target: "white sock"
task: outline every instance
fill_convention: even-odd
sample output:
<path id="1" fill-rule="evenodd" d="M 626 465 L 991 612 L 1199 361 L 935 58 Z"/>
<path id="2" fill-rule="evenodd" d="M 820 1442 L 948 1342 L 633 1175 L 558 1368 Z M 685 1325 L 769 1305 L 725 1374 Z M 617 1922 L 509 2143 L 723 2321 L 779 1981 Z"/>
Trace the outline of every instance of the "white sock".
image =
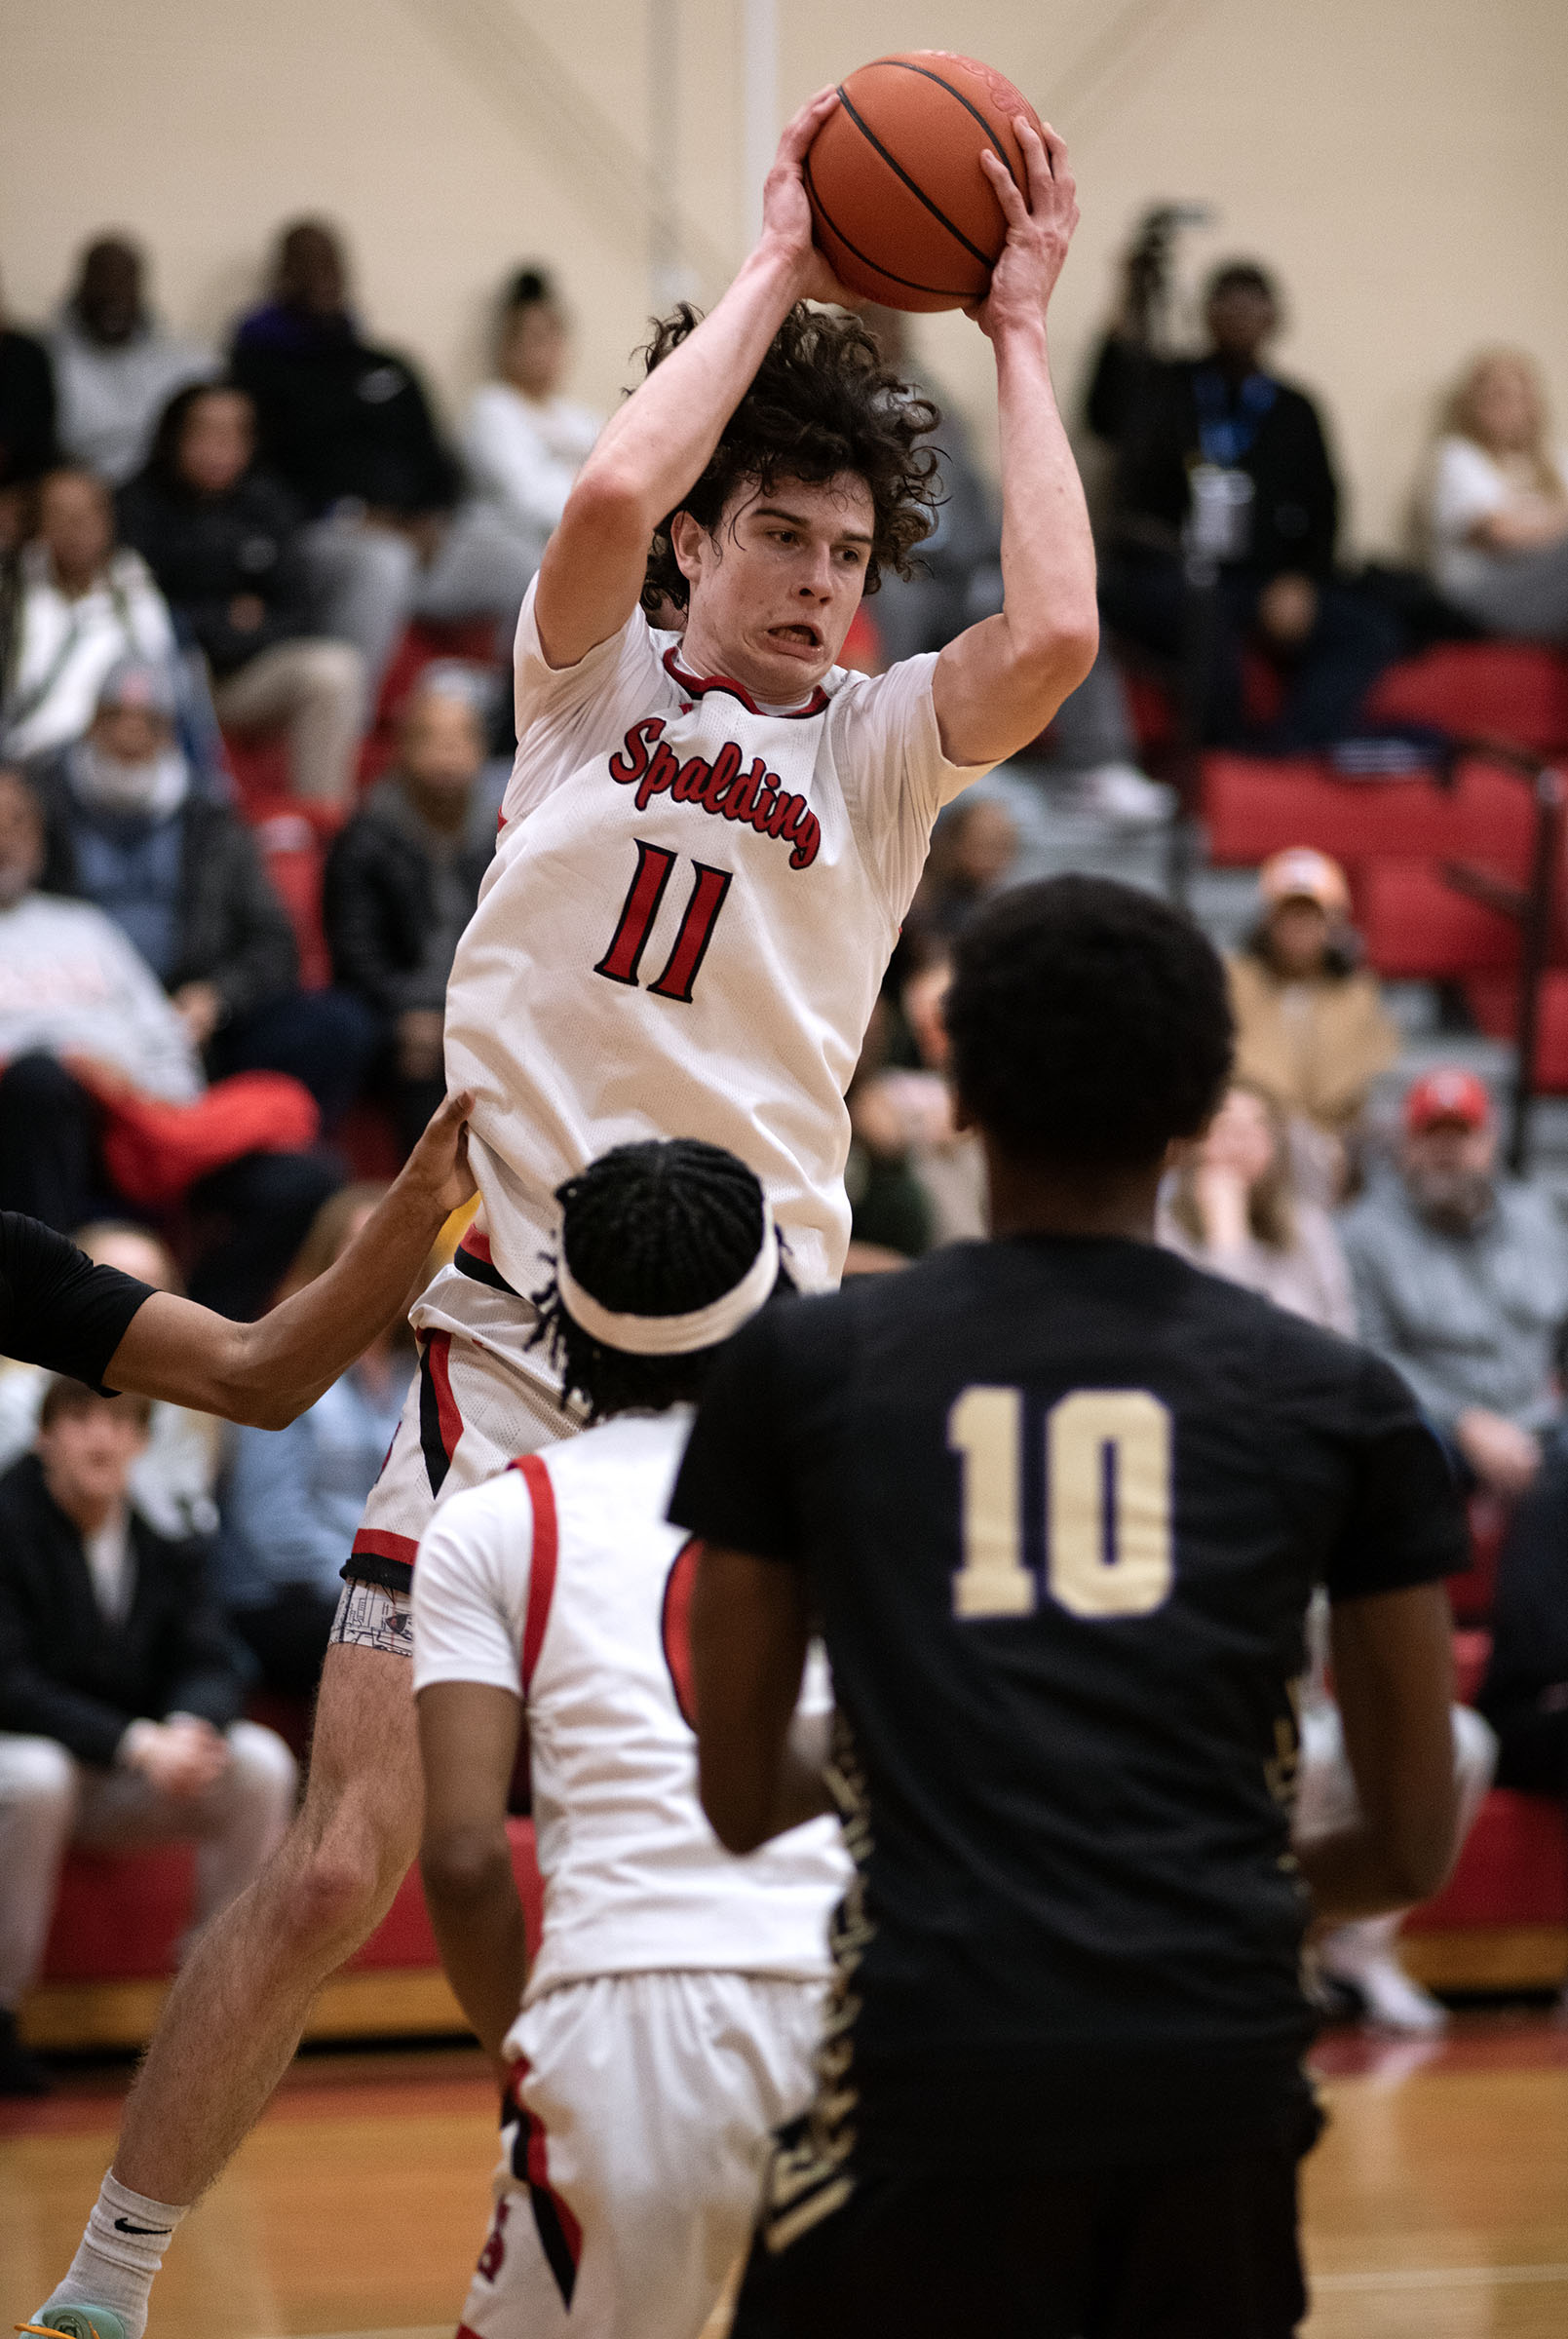
<path id="1" fill-rule="evenodd" d="M 150 2291 L 171 2237 L 187 2212 L 186 2206 L 160 2203 L 125 2187 L 110 2173 L 105 2176 L 82 2241 L 66 2276 L 38 2313 L 39 2317 L 55 2306 L 95 2305 L 112 2308 L 124 2321 L 129 2339 L 144 2339 Z"/>

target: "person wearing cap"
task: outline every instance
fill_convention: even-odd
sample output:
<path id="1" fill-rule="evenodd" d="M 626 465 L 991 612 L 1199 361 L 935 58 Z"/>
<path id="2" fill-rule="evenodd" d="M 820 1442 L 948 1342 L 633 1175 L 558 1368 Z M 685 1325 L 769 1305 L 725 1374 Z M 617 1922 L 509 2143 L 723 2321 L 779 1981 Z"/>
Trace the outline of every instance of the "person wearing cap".
<path id="1" fill-rule="evenodd" d="M 1276 854 L 1258 872 L 1263 915 L 1228 966 L 1237 1035 L 1236 1076 L 1265 1091 L 1287 1113 L 1331 1143 L 1313 1149 L 1332 1156 L 1357 1128 L 1373 1083 L 1397 1057 L 1401 1044 L 1397 1028 L 1383 1004 L 1376 978 L 1360 965 L 1359 941 L 1350 922 L 1350 894 L 1343 870 L 1329 857 L 1308 847 Z"/>
<path id="2" fill-rule="evenodd" d="M 198 793 L 175 729 L 175 690 L 167 666 L 127 657 L 105 675 L 88 734 L 31 774 L 47 818 L 50 849 L 42 884 L 49 893 L 92 901 L 115 923 L 163 985 L 210 1078 L 261 1069 L 287 1072 L 309 1088 L 329 1127 L 357 1098 L 376 1040 L 374 1025 L 359 1001 L 336 991 L 301 991 L 293 926 L 256 853 L 250 833 L 228 808 Z"/>
<path id="3" fill-rule="evenodd" d="M 1497 1172 L 1498 1131 L 1489 1092 L 1472 1073 L 1450 1066 L 1424 1075 L 1406 1093 L 1396 1169 L 1378 1177 L 1341 1222 L 1363 1340 L 1399 1368 L 1472 1481 L 1508 1501 L 1524 1493 L 1540 1470 L 1543 1435 L 1562 1412 L 1554 1363 L 1559 1333 L 1568 1316 L 1568 1236 L 1546 1195 Z"/>
<path id="4" fill-rule="evenodd" d="M 488 676 L 453 660 L 428 667 L 401 711 L 397 760 L 336 838 L 328 859 L 324 885 L 324 920 L 335 981 L 374 1017 L 381 1045 L 377 1084 L 386 1090 L 403 1145 L 412 1144 L 445 1088 L 442 1050 L 445 991 L 459 939 L 473 914 L 496 843 L 495 806 L 479 783 L 484 757 Z"/>

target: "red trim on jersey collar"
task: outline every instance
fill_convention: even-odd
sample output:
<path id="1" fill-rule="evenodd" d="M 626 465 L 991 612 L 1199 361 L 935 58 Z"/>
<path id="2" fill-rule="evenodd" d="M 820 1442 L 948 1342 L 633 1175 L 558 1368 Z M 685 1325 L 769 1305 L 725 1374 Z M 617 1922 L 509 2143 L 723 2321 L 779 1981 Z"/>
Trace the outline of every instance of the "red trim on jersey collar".
<path id="1" fill-rule="evenodd" d="M 547 1466 L 538 1454 L 527 1454 L 513 1461 L 509 1467 L 521 1475 L 528 1489 L 533 1513 L 532 1553 L 519 1670 L 521 1687 L 526 1698 L 540 1653 L 552 1604 L 557 1565 L 558 1536 L 556 1507 Z"/>
<path id="2" fill-rule="evenodd" d="M 760 706 L 746 689 L 732 678 L 720 675 L 700 679 L 686 672 L 677 662 L 676 649 L 672 646 L 663 654 L 663 665 L 679 687 L 700 698 L 713 691 L 722 691 L 736 697 L 750 713 L 765 717 L 773 711 Z M 804 704 L 780 713 L 776 719 L 805 719 L 821 713 L 830 705 L 828 695 L 820 683 Z"/>

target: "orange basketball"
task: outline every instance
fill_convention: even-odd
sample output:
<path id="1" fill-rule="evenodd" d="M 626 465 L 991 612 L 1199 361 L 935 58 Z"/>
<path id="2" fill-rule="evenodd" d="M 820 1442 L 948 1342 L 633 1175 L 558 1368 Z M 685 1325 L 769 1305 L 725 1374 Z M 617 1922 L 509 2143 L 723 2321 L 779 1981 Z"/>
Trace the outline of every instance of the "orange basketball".
<path id="1" fill-rule="evenodd" d="M 1039 116 L 1010 80 L 976 60 L 940 50 L 887 56 L 858 69 L 839 88 L 840 104 L 820 129 L 804 160 L 804 181 L 813 210 L 815 240 L 848 291 L 905 311 L 940 311 L 982 300 L 1006 237 L 1005 215 L 978 158 L 989 147 L 1023 188 L 1028 179 L 1013 122 L 1021 114 L 1039 131 Z"/>

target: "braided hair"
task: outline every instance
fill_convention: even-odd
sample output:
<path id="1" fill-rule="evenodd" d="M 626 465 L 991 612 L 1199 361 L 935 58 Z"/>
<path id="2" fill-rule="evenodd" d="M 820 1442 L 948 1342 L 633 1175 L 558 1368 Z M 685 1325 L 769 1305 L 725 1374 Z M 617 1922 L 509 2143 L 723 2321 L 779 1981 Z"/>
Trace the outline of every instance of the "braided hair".
<path id="1" fill-rule="evenodd" d="M 631 1142 L 612 1149 L 555 1190 L 562 1210 L 561 1248 L 572 1275 L 600 1305 L 618 1312 L 656 1317 L 683 1315 L 706 1307 L 735 1287 L 758 1256 L 764 1230 L 762 1187 L 750 1170 L 729 1151 L 696 1138 Z M 533 1298 L 542 1320 L 530 1345 L 542 1345 L 560 1377 L 565 1398 L 580 1397 L 594 1422 L 628 1410 L 660 1411 L 698 1396 L 716 1348 L 666 1357 L 638 1356 L 608 1346 L 584 1329 L 567 1312 L 555 1275 Z M 782 1264 L 777 1287 L 794 1287 Z"/>

